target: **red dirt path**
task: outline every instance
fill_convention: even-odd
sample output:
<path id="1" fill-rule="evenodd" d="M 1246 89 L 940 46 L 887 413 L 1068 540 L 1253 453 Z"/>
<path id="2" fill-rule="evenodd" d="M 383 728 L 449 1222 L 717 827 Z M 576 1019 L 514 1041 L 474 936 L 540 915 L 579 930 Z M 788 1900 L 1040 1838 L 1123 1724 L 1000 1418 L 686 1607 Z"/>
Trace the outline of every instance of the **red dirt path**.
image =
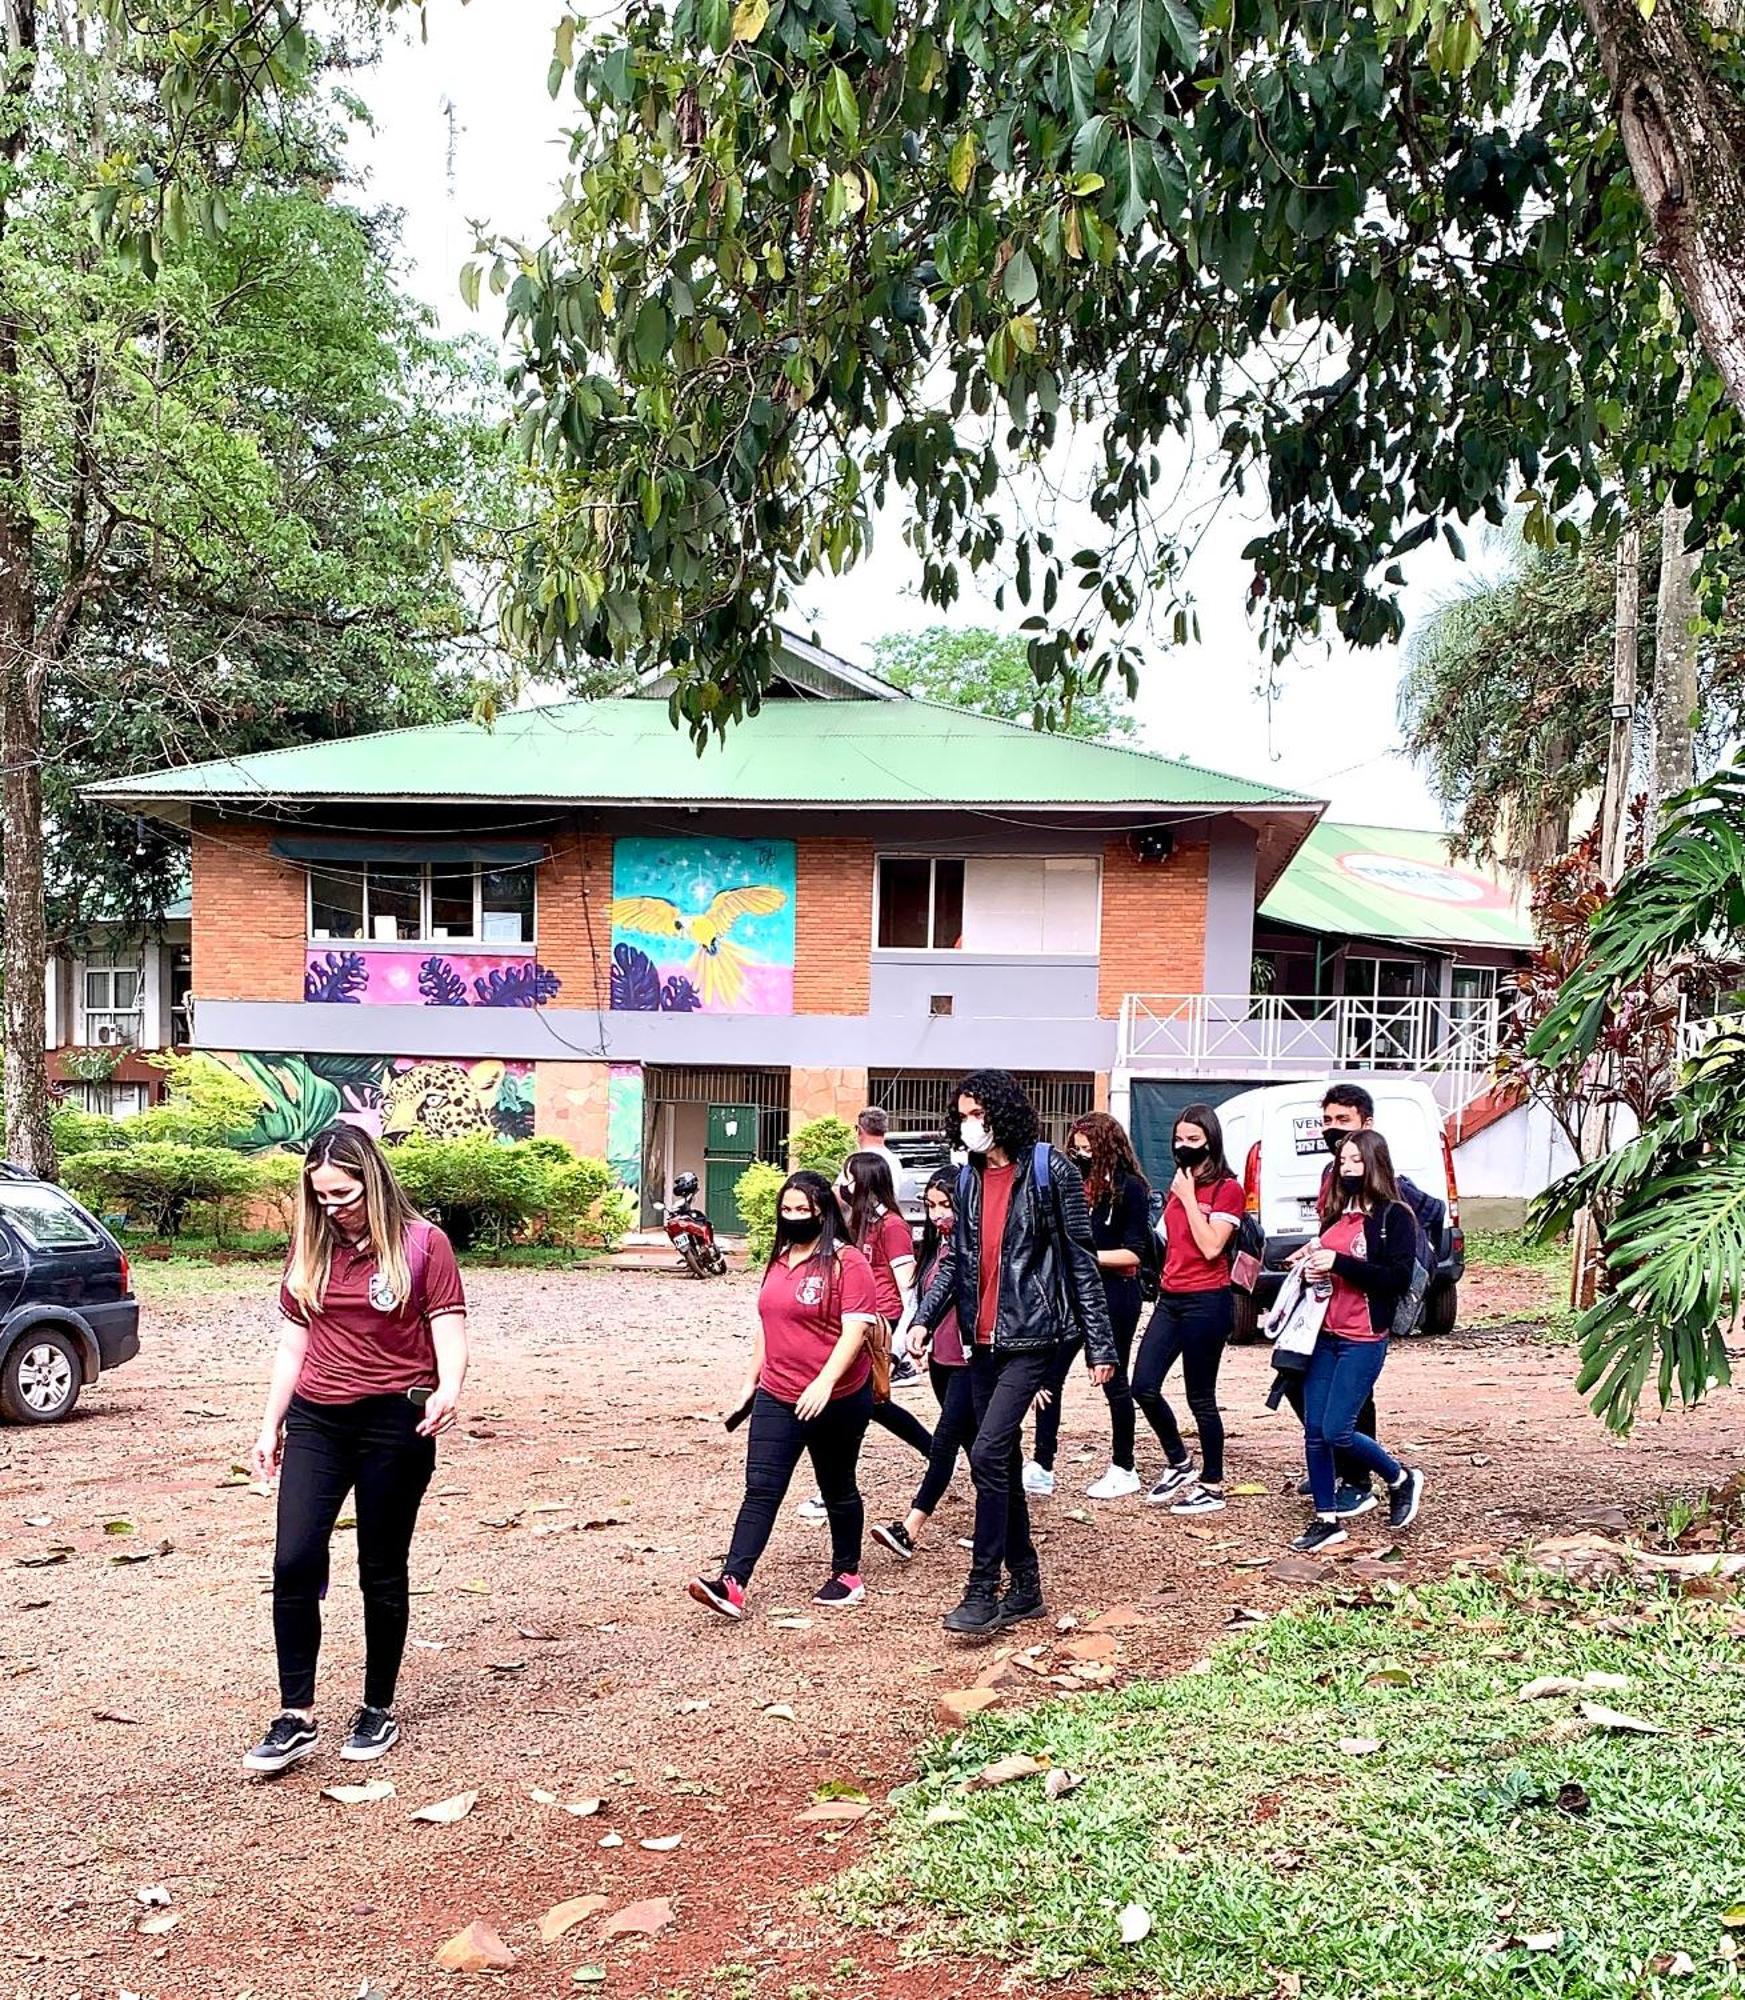
<path id="1" fill-rule="evenodd" d="M 35 2000 L 139 1994 L 145 2000 L 347 2000 L 368 1982 L 393 1997 L 455 1991 L 430 1962 L 438 1943 L 476 1916 L 493 1921 L 520 1955 L 505 1992 L 784 1994 L 799 1981 L 828 1996 L 996 1992 L 1010 1975 L 993 1967 L 899 1969 L 900 1939 L 841 1930 L 794 1893 L 865 1851 L 879 1814 L 846 1832 L 793 1823 L 820 1782 L 847 1779 L 879 1799 L 909 1774 L 941 1690 L 967 1685 L 991 1657 L 948 1643 L 936 1622 L 962 1581 L 967 1479 L 960 1481 L 923 1556 L 904 1572 L 870 1548 L 868 1606 L 833 1617 L 806 1602 L 822 1575 L 818 1534 L 785 1517 L 741 1629 L 710 1620 L 680 1595 L 682 1579 L 725 1546 L 743 1454 L 709 1416 L 736 1377 L 753 1291 L 745 1278 L 710 1287 L 628 1273 L 475 1273 L 476 1364 L 466 1427 L 445 1446 L 414 1554 L 414 1639 L 400 1705 L 407 1738 L 381 1766 L 339 1766 L 330 1751 L 354 1698 L 361 1632 L 343 1547 L 336 1563 L 321 1698 L 324 1753 L 276 1784 L 243 1781 L 236 1757 L 271 1712 L 270 1502 L 221 1481 L 252 1439 L 271 1341 L 265 1273 L 234 1272 L 149 1309 L 144 1356 L 104 1384 L 68 1426 L 0 1435 L 0 1992 Z M 1380 1398 L 1388 1439 L 1427 1468 L 1430 1487 L 1405 1574 L 1438 1568 L 1455 1546 L 1509 1544 L 1728 1476 L 1745 1457 L 1737 1395 L 1611 1441 L 1571 1393 L 1571 1353 L 1516 1331 L 1409 1344 L 1391 1358 Z M 1292 1590 L 1245 1563 L 1279 1552 L 1298 1522 L 1299 1433 L 1263 1410 L 1265 1354 L 1238 1349 L 1226 1365 L 1232 1481 L 1265 1485 L 1212 1521 L 1186 1523 L 1132 1501 L 1093 1509 L 1076 1496 L 1102 1464 L 1101 1399 L 1069 1387 L 1061 1498 L 1037 1509 L 1052 1610 L 1086 1618 L 1124 1601 L 1157 1615 L 1120 1636 L 1119 1672 L 1174 1669 L 1203 1652 L 1237 1604 L 1277 1607 Z M 542 1946 L 536 1920 L 551 1903 L 593 1891 L 621 1904 L 670 1895 L 676 1922 L 658 1938 L 601 1940 L 596 1920 Z M 917 1462 L 875 1431 L 864 1477 L 875 1510 L 899 1511 Z M 165 1937 L 138 1935 L 140 1886 L 164 1883 L 180 1922 Z M 320 1798 L 322 1784 L 389 1776 L 397 1798 L 348 1808 Z M 478 1807 L 451 1826 L 408 1824 L 412 1808 L 476 1787 Z M 529 1789 L 605 1799 L 592 1819 L 535 1803 Z M 574 1988 L 572 1970 L 605 1966 L 604 1988 Z M 789 1607 L 812 1623 L 779 1630 L 768 1614 Z M 724 1986 L 706 1975 L 728 1960 L 749 1968 Z M 637 1842 L 676 1833 L 677 1852 L 646 1852 Z M 51 1566 L 25 1566 L 58 1543 L 73 1553 Z M 1053 1626 L 1020 1628 L 1020 1646 L 1054 1637 Z M 1349 1553 L 1383 1540 L 1370 1518 Z"/>

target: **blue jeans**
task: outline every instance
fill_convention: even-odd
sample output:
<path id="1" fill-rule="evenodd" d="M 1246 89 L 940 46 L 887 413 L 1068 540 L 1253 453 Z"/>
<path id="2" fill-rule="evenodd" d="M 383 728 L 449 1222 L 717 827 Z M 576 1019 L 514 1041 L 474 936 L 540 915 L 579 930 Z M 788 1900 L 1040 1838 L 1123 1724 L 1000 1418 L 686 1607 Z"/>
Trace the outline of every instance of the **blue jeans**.
<path id="1" fill-rule="evenodd" d="M 1324 1331 L 1318 1340 L 1302 1385 L 1307 1466 L 1317 1514 L 1333 1514 L 1337 1481 L 1334 1452 L 1347 1455 L 1394 1487 L 1404 1475 L 1404 1468 L 1372 1438 L 1356 1428 L 1360 1414 L 1371 1397 L 1387 1356 L 1388 1339 L 1354 1340 Z"/>

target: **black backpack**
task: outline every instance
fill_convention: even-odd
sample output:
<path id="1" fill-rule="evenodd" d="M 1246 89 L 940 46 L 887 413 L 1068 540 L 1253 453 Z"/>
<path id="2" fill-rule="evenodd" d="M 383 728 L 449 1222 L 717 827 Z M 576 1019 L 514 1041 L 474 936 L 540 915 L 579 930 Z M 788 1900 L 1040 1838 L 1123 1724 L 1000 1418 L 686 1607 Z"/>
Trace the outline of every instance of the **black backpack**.
<path id="1" fill-rule="evenodd" d="M 1164 1246 L 1161 1234 L 1162 1214 L 1166 1198 L 1165 1193 L 1147 1186 L 1147 1209 L 1148 1225 L 1145 1236 L 1145 1248 L 1141 1255 L 1137 1276 L 1143 1300 L 1149 1303 L 1155 1302 L 1161 1295 L 1164 1258 Z"/>

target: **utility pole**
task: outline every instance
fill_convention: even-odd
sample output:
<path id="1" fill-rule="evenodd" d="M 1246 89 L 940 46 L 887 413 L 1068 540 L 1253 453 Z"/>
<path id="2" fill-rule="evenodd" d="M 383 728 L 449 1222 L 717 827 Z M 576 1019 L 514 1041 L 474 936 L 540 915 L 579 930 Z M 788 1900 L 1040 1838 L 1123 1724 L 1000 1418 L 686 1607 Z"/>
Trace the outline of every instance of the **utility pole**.
<path id="1" fill-rule="evenodd" d="M 1640 603 L 1640 531 L 1634 520 L 1628 521 L 1619 538 L 1616 557 L 1613 681 L 1610 736 L 1601 817 L 1600 871 L 1608 886 L 1615 886 L 1624 870 L 1633 763 L 1635 706 L 1637 697 Z"/>

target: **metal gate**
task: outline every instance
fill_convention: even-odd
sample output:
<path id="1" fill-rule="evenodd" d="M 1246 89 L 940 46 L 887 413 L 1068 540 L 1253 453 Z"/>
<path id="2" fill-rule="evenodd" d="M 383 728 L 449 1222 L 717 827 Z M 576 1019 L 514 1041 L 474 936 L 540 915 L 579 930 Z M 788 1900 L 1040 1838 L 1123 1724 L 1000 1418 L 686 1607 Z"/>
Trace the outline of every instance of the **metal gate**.
<path id="1" fill-rule="evenodd" d="M 787 1159 L 790 1071 L 786 1068 L 711 1067 L 649 1064 L 644 1067 L 643 1180 L 643 1227 L 654 1227 L 659 1222 L 652 1203 L 665 1199 L 665 1188 L 658 1185 L 662 1166 L 656 1157 L 656 1136 L 662 1109 L 675 1105 L 733 1105 L 753 1107 L 757 1123 L 755 1158 L 781 1163 Z"/>
<path id="2" fill-rule="evenodd" d="M 869 1102 L 886 1110 L 894 1131 L 941 1131 L 948 1111 L 951 1091 L 962 1072 L 905 1070 L 901 1071 L 869 1071 Z M 1095 1079 L 1091 1073 L 1019 1072 L 1016 1079 L 1037 1110 L 1043 1138 L 1062 1146 L 1070 1126 L 1095 1108 Z"/>

